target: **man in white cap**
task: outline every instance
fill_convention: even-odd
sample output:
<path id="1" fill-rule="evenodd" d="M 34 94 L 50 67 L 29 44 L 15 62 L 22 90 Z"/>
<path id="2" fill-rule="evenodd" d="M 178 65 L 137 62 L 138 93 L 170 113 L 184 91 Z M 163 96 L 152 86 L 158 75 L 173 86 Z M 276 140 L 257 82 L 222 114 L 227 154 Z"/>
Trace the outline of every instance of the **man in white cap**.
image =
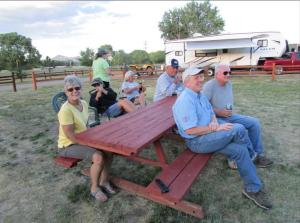
<path id="1" fill-rule="evenodd" d="M 162 99 L 168 96 L 171 96 L 180 92 L 183 88 L 181 78 L 177 76 L 179 65 L 178 60 L 174 59 L 173 59 L 167 63 L 166 67 L 166 71 L 160 75 L 160 76 L 157 80 L 153 101 L 157 101 Z"/>
<path id="2" fill-rule="evenodd" d="M 224 123 L 226 122 L 217 120 L 213 109 L 206 96 L 201 91 L 202 83 L 204 79 L 204 71 L 195 67 L 190 67 L 184 71 L 182 78 L 185 88 L 178 98 L 173 106 L 173 116 L 178 128 L 180 134 L 185 140 L 187 147 L 192 151 L 196 153 L 208 153 L 217 152 L 225 155 L 236 162 L 240 175 L 244 182 L 244 186 L 243 195 L 255 202 L 255 204 L 264 209 L 269 209 L 273 206 L 269 201 L 265 192 L 262 192 L 262 183 L 256 172 L 256 168 L 251 159 L 248 150 L 248 146 L 252 146 L 246 130 L 244 126 L 240 124 Z"/>
<path id="3" fill-rule="evenodd" d="M 127 71 L 125 74 L 124 81 L 122 84 L 121 89 L 122 93 L 125 97 L 136 105 L 145 105 L 145 96 L 144 91 L 147 89 L 143 86 L 142 82 L 140 83 L 134 82 L 135 74 L 133 71 Z"/>

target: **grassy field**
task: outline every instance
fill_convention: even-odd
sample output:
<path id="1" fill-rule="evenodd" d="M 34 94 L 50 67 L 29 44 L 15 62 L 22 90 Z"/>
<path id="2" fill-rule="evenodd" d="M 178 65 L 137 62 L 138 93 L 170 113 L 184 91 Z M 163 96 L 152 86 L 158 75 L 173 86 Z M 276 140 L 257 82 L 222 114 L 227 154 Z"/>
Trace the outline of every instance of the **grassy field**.
<path id="1" fill-rule="evenodd" d="M 0 204 L 0 222 L 105 222 L 113 223 L 118 222 L 148 223 L 171 222 L 220 222 L 287 223 L 300 222 L 300 136 L 300 76 L 296 75 L 282 76 L 276 81 L 272 82 L 269 77 L 234 77 L 235 105 L 236 112 L 256 116 L 261 120 L 266 154 L 275 161 L 275 165 L 268 169 L 258 169 L 259 174 L 263 180 L 267 190 L 270 194 L 274 205 L 273 210 L 265 211 L 257 207 L 241 195 L 242 183 L 237 171 L 228 170 L 225 157 L 215 154 L 193 185 L 185 199 L 203 205 L 206 216 L 202 221 L 158 204 L 122 191 L 104 204 L 95 203 L 89 196 L 89 180 L 80 174 L 81 167 L 90 165 L 84 162 L 72 169 L 65 169 L 54 165 L 53 158 L 56 153 L 57 127 L 57 118 L 51 106 L 51 98 L 54 94 L 62 89 L 62 83 L 56 86 L 40 87 L 36 92 L 29 88 L 20 90 L 16 93 L 10 92 L 0 92 Z M 158 169 L 138 164 L 116 157 L 113 163 L 112 174 L 126 178 L 146 186 L 158 172 Z M 170 161 L 184 148 L 184 144 L 169 140 L 163 140 L 163 146 Z M 151 103 L 155 84 L 155 80 L 144 80 L 147 87 L 147 100 Z M 82 96 L 88 101 L 88 91 L 90 87 L 85 82 Z M 116 90 L 120 85 L 120 80 L 113 80 L 113 85 Z M 152 150 L 148 149 L 143 152 L 150 156 L 154 155 Z"/>

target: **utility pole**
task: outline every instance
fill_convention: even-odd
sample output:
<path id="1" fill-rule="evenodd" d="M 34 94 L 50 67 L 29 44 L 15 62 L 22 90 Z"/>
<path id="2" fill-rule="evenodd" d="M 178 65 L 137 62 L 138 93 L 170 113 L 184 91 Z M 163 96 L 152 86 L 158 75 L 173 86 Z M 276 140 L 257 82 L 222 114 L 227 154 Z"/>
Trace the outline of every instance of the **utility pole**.
<path id="1" fill-rule="evenodd" d="M 144 48 L 146 52 L 147 50 L 147 41 L 144 42 Z"/>

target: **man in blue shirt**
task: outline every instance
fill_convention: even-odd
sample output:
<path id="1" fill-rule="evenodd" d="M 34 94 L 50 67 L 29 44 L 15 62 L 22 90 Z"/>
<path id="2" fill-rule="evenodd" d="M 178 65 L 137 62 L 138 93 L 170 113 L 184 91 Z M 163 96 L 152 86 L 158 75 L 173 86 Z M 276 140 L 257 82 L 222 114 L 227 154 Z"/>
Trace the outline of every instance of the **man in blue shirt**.
<path id="1" fill-rule="evenodd" d="M 203 70 L 193 67 L 186 69 L 182 77 L 185 88 L 178 98 L 173 106 L 173 115 L 180 134 L 185 139 L 187 147 L 194 152 L 199 153 L 206 153 L 217 152 L 225 155 L 236 162 L 240 175 L 244 182 L 244 189 L 242 193 L 248 198 L 252 200 L 260 207 L 264 209 L 270 209 L 272 206 L 265 192 L 262 192 L 262 183 L 257 175 L 255 166 L 251 159 L 247 148 L 252 146 L 246 130 L 244 126 L 240 124 L 227 123 L 217 119 L 211 105 L 205 95 L 201 93 L 202 82 L 204 79 Z"/>
<path id="2" fill-rule="evenodd" d="M 177 74 L 178 73 L 179 65 L 178 60 L 174 59 L 173 59 L 167 63 L 166 67 L 166 71 L 160 75 L 160 76 L 157 80 L 153 101 L 157 101 L 162 99 L 168 96 L 172 96 L 174 94 L 180 93 L 183 87 L 181 79 Z"/>
<path id="3" fill-rule="evenodd" d="M 253 151 L 250 153 L 254 153 L 253 160 L 254 164 L 258 167 L 264 168 L 270 166 L 273 162 L 269 159 L 265 157 L 264 152 L 264 147 L 262 141 L 261 131 L 261 127 L 260 123 L 258 119 L 253 117 L 233 113 L 233 102 L 234 104 L 233 95 L 232 84 L 230 80 L 230 75 L 231 71 L 229 66 L 225 64 L 219 64 L 215 69 L 215 78 L 205 83 L 203 87 L 203 92 L 206 96 L 210 102 L 217 117 L 221 119 L 226 122 L 233 123 L 238 123 L 243 125 L 247 129 L 249 137 L 253 146 Z M 236 164 L 229 162 L 231 168 L 236 168 Z"/>

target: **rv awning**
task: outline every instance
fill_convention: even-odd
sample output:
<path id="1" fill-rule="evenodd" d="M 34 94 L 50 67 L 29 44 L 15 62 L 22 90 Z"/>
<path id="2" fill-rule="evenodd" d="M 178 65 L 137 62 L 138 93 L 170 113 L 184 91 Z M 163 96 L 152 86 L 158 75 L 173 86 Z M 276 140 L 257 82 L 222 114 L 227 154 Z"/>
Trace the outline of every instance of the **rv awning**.
<path id="1" fill-rule="evenodd" d="M 250 40 L 252 39 L 230 39 L 228 40 L 221 40 L 201 41 L 196 41 L 186 42 L 186 49 L 189 50 L 204 50 L 223 49 L 242 48 L 246 48 L 255 47 L 256 45 Z"/>

